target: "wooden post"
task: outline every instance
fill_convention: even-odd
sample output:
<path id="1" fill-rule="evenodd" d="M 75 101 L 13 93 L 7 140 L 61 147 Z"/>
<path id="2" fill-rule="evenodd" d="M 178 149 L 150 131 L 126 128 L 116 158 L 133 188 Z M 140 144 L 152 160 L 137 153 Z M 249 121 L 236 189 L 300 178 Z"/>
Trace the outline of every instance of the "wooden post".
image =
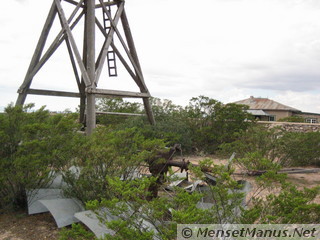
<path id="1" fill-rule="evenodd" d="M 86 10 L 85 21 L 86 31 L 85 36 L 87 45 L 86 48 L 86 67 L 91 84 L 88 88 L 95 90 L 96 89 L 95 82 L 95 0 L 86 0 L 85 5 Z M 95 93 L 87 93 L 87 116 L 86 120 L 87 126 L 86 131 L 87 135 L 91 135 L 96 125 L 96 118 L 95 97 Z"/>

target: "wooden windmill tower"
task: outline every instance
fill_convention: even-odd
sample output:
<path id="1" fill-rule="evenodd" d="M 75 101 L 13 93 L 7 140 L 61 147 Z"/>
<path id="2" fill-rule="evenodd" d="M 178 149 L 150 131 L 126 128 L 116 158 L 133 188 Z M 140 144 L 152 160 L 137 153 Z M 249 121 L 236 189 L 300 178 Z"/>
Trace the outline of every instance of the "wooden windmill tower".
<path id="1" fill-rule="evenodd" d="M 18 91 L 19 95 L 17 100 L 16 105 L 23 105 L 28 94 L 53 96 L 72 97 L 76 97 L 80 98 L 80 121 L 86 121 L 87 130 L 87 134 L 91 134 L 96 125 L 96 116 L 95 101 L 96 97 L 123 97 L 142 98 L 147 116 L 151 124 L 155 123 L 149 100 L 151 96 L 145 83 L 126 14 L 124 7 L 126 1 L 122 0 L 53 0 L 53 2 L 45 23 L 26 75 L 22 85 Z M 67 47 L 79 92 L 70 92 L 36 89 L 31 89 L 32 80 L 41 68 L 50 58 L 64 41 Z M 115 77 L 118 75 L 117 70 L 117 65 L 120 61 L 140 90 L 136 92 L 105 89 L 97 88 L 101 75 L 104 66 L 107 65 L 109 77 Z M 83 45 L 83 55 L 81 55 L 72 30 L 76 27 L 82 18 L 84 18 Z M 44 51 L 49 34 L 55 19 L 58 16 L 62 28 L 50 46 Z M 99 53 L 97 55 L 96 32 L 99 31 L 103 37 L 104 41 Z M 64 4 L 71 5 L 74 9 L 68 19 L 63 8 Z M 118 46 L 113 39 L 117 38 Z"/>

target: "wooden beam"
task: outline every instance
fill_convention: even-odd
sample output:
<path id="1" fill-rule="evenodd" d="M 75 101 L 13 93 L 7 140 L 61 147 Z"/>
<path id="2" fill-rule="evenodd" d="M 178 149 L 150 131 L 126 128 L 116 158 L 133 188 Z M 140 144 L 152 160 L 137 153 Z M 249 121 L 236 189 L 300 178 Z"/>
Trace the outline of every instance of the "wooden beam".
<path id="1" fill-rule="evenodd" d="M 87 100 L 86 91 L 85 93 L 86 86 L 83 79 L 83 75 L 81 79 L 80 90 L 80 95 L 81 93 L 79 108 L 80 116 L 79 120 L 85 127 L 86 123 L 86 108 Z M 87 57 L 86 59 L 87 51 L 87 41 L 86 37 L 83 37 L 83 41 L 82 58 L 83 62 L 86 67 L 87 64 Z M 86 33 L 86 24 L 84 24 L 83 27 L 83 32 Z"/>
<path id="2" fill-rule="evenodd" d="M 40 59 L 29 74 L 28 73 L 28 78 L 32 80 L 33 78 L 41 68 L 47 61 L 52 55 L 64 40 L 65 40 L 64 29 L 62 29 L 57 36 L 53 42 L 42 57 L 40 56 L 39 59 Z M 78 10 L 80 5 L 73 11 L 68 21 L 69 22 L 71 22 Z M 82 14 L 81 13 L 72 25 L 71 28 L 72 30 L 75 26 L 80 20 L 82 16 Z M 22 89 L 27 87 L 27 83 L 25 83 L 29 81 L 25 81 L 20 88 L 22 88 Z M 82 0 L 80 2 L 80 4 L 84 1 Z"/>
<path id="3" fill-rule="evenodd" d="M 137 75 L 134 74 L 128 64 L 117 50 L 112 42 L 110 44 L 115 51 L 120 60 L 123 64 L 136 83 L 139 87 L 142 93 L 143 92 L 148 92 L 148 90 L 145 84 L 141 69 L 141 68 L 133 41 L 131 32 L 127 18 L 125 14 L 125 10 L 123 9 L 121 17 L 121 21 L 122 21 L 124 25 L 124 29 L 130 50 L 128 48 L 117 27 L 117 23 L 113 21 L 110 13 L 105 8 L 105 6 L 103 6 L 105 12 L 109 19 L 113 30 L 114 30 L 118 37 L 131 63 L 135 70 L 136 74 Z M 107 38 L 109 37 L 108 36 L 100 22 L 96 19 L 96 23 L 102 33 Z M 100 62 L 102 54 L 100 53 L 98 60 L 98 64 Z M 99 79 L 99 75 L 97 75 L 96 80 L 96 84 L 98 84 Z M 106 43 L 106 41 L 104 45 L 108 44 Z M 101 3 L 102 0 L 100 0 Z"/>
<path id="4" fill-rule="evenodd" d="M 68 51 L 71 63 L 75 77 L 78 87 L 78 88 L 80 92 L 81 86 L 81 82 L 80 78 L 76 64 L 75 60 L 73 55 L 72 48 L 69 41 L 68 40 L 68 39 L 65 40 Z"/>
<path id="5" fill-rule="evenodd" d="M 104 45 L 103 51 L 101 55 L 100 61 L 96 70 L 96 76 L 95 83 L 97 84 L 99 80 L 107 55 L 110 45 L 113 40 L 113 37 L 115 30 L 113 26 L 109 31 L 108 36 Z M 124 4 L 123 1 L 120 5 L 113 21 L 114 25 L 117 25 L 119 21 L 121 16 L 124 9 Z M 102 3 L 103 7 L 105 13 L 109 13 L 105 6 L 103 5 L 102 0 L 99 1 Z"/>
<path id="6" fill-rule="evenodd" d="M 104 95 L 111 96 L 120 97 L 137 98 L 147 98 L 151 97 L 149 93 L 132 92 L 128 91 L 111 90 L 103 89 L 97 89 L 87 88 L 86 91 L 87 93 L 92 94 Z"/>
<path id="7" fill-rule="evenodd" d="M 64 0 L 64 1 L 77 6 L 77 5 L 80 3 L 73 0 Z M 82 8 L 85 6 L 81 5 Z"/>
<path id="8" fill-rule="evenodd" d="M 102 90 L 102 91 L 98 89 L 94 92 L 99 92 L 96 95 L 97 98 L 107 98 L 111 96 L 122 97 L 134 98 L 138 98 L 151 97 L 147 95 L 139 93 L 123 91 L 109 90 Z M 34 89 L 28 89 L 26 94 L 37 95 L 49 96 L 68 97 L 72 97 L 77 98 L 81 97 L 81 94 L 76 92 L 69 92 L 52 90 Z"/>
<path id="9" fill-rule="evenodd" d="M 114 112 L 98 112 L 100 111 L 96 112 L 96 114 L 101 115 L 118 115 L 122 116 L 120 115 L 125 116 L 145 116 L 145 114 L 130 113 Z"/>
<path id="10" fill-rule="evenodd" d="M 96 65 L 96 70 L 98 66 L 99 66 L 103 51 L 104 47 L 107 42 L 106 40 L 105 40 L 99 53 L 97 58 Z M 97 22 L 97 19 L 96 20 Z M 97 83 L 96 84 L 97 86 Z"/>
<path id="11" fill-rule="evenodd" d="M 26 99 L 26 95 L 27 95 L 26 91 L 30 86 L 33 79 L 33 77 L 30 77 L 30 74 L 39 61 L 45 45 L 47 39 L 57 13 L 57 9 L 54 3 L 55 2 L 53 2 L 46 21 L 45 23 L 42 31 L 37 45 L 31 61 L 27 72 L 24 81 L 18 91 L 19 95 L 17 101 L 16 100 L 16 105 L 23 105 Z"/>
<path id="12" fill-rule="evenodd" d="M 75 59 L 74 58 L 71 45 L 67 36 L 65 39 L 65 41 L 69 55 L 71 63 L 75 77 L 78 87 L 78 88 L 80 92 L 81 84 L 80 79 L 77 68 Z M 61 18 L 62 17 L 58 17 L 60 18 L 60 23 L 63 30 L 63 24 Z M 70 18 L 71 18 L 70 20 L 71 22 L 74 15 L 72 14 Z M 82 1 L 78 3 L 80 7 L 80 5 L 82 2 Z M 74 13 L 75 14 L 76 10 Z M 70 24 L 69 20 L 68 21 Z M 66 36 L 65 34 L 64 36 Z"/>
<path id="13" fill-rule="evenodd" d="M 139 78 L 141 89 L 142 92 L 148 92 L 148 90 L 145 84 L 144 79 L 142 72 L 140 63 L 138 57 L 137 53 L 133 39 L 131 31 L 129 24 L 129 22 L 127 18 L 125 10 L 124 10 L 121 16 L 121 19 L 123 28 L 126 38 L 130 52 L 130 54 L 133 58 L 133 60 L 135 64 L 135 68 L 137 75 Z"/>
<path id="14" fill-rule="evenodd" d="M 86 126 L 86 110 L 87 100 L 86 91 L 85 93 L 86 86 L 82 76 L 81 75 L 80 93 L 81 94 L 79 108 L 79 113 L 80 115 L 79 122 Z M 83 41 L 82 58 L 83 62 L 86 67 L 87 64 L 87 57 L 86 59 L 87 51 L 87 41 L 86 37 L 83 37 Z M 83 33 L 86 33 L 86 24 L 84 24 L 83 27 Z M 85 13 L 85 8 L 84 11 Z"/>
<path id="15" fill-rule="evenodd" d="M 76 97 L 76 98 L 80 97 L 80 93 L 71 92 L 59 91 L 51 90 L 33 89 L 28 89 L 27 92 L 28 94 L 35 95 L 51 96 L 68 97 Z"/>
<path id="16" fill-rule="evenodd" d="M 78 49 L 72 33 L 68 22 L 65 16 L 65 14 L 63 10 L 61 5 L 60 0 L 54 0 L 56 4 L 58 11 L 59 14 L 63 23 L 64 28 L 69 39 L 71 45 L 78 64 L 80 69 L 83 76 L 84 81 L 87 87 L 92 85 L 86 69 L 83 63 Z"/>
<path id="17" fill-rule="evenodd" d="M 127 46 L 126 43 L 122 37 L 121 34 L 116 25 L 112 19 L 111 14 L 107 11 L 106 10 L 106 14 L 110 20 L 110 23 L 112 27 L 117 35 L 119 40 L 125 51 L 131 63 L 134 68 L 136 73 L 139 77 L 140 78 L 135 77 L 133 78 L 143 93 L 144 92 L 146 91 L 144 90 L 148 88 L 146 86 L 144 82 L 139 80 L 144 78 L 142 74 L 141 69 L 139 62 L 140 61 L 136 62 L 136 58 L 132 56 L 131 52 Z M 96 22 L 99 28 L 105 36 L 107 39 L 107 35 L 99 21 L 96 20 Z M 96 82 L 97 83 L 99 79 L 97 79 Z M 111 41 L 111 45 L 113 44 Z M 129 65 L 127 64 L 126 64 L 127 66 Z M 125 11 L 124 9 L 123 12 Z"/>
<path id="18" fill-rule="evenodd" d="M 38 63 L 34 68 L 32 72 L 30 73 L 30 77 L 34 77 L 41 68 L 48 60 L 58 48 L 65 39 L 66 41 L 67 35 L 64 34 L 64 29 L 62 29 L 53 42 L 42 57 Z M 70 27 L 71 31 L 81 19 L 83 15 L 83 12 L 82 12 L 73 23 Z M 69 20 L 71 21 L 72 19 L 70 18 Z"/>
<path id="19" fill-rule="evenodd" d="M 121 54 L 117 47 L 113 44 L 115 43 L 111 43 L 111 46 L 113 50 L 117 56 L 128 72 L 133 79 L 139 87 L 137 80 L 137 77 L 130 67 L 129 65 Z"/>
<path id="20" fill-rule="evenodd" d="M 130 51 L 130 52 L 134 59 L 134 61 L 137 65 L 137 68 L 136 75 L 140 78 L 136 79 L 141 82 L 142 88 L 140 88 L 140 91 L 144 93 L 148 93 L 150 95 L 148 90 L 145 84 L 144 79 L 142 72 L 141 67 L 136 50 L 133 39 L 131 31 L 125 10 L 124 9 L 121 16 L 121 20 L 123 28 L 127 41 Z M 148 118 L 149 122 L 153 125 L 155 124 L 155 120 L 149 98 L 144 98 L 143 101 L 144 105 Z"/>
<path id="21" fill-rule="evenodd" d="M 134 72 L 132 71 L 129 65 L 121 54 L 120 52 L 114 44 L 112 41 L 110 45 L 111 46 L 115 53 L 133 79 L 139 87 L 141 89 L 143 89 L 144 88 L 141 83 L 138 79 Z M 124 47 L 128 57 L 131 62 L 132 65 L 135 69 L 137 73 L 137 65 L 135 65 L 134 61 L 123 40 L 122 41 L 122 46 Z M 96 18 L 96 23 L 101 32 L 105 37 L 107 39 L 108 36 L 106 32 L 100 22 Z M 106 40 L 104 44 L 97 60 L 97 64 L 95 65 L 99 65 L 104 47 L 106 43 Z M 121 35 L 120 35 L 119 31 L 116 31 L 118 37 L 122 39 Z M 96 79 L 96 81 L 98 80 L 100 79 Z M 96 84 L 98 83 L 97 81 Z"/>

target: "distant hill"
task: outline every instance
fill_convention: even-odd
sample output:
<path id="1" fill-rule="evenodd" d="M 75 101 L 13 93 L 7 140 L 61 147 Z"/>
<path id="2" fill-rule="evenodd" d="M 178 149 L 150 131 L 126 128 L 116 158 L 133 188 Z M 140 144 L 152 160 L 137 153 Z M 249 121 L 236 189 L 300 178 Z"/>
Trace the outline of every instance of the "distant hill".
<path id="1" fill-rule="evenodd" d="M 0 113 L 3 112 L 4 112 L 5 107 L 1 106 L 0 107 Z"/>

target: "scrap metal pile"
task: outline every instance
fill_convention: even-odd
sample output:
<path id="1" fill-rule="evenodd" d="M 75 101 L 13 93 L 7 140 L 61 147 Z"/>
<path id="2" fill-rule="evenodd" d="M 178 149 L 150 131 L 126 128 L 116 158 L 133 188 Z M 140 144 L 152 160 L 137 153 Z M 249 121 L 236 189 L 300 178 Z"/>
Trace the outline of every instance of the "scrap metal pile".
<path id="1" fill-rule="evenodd" d="M 88 227 L 98 238 L 102 237 L 106 234 L 114 234 L 114 232 L 99 221 L 99 215 L 103 215 L 109 221 L 118 219 L 120 217 L 112 215 L 107 209 L 101 209 L 96 212 L 90 211 L 86 211 L 82 203 L 77 199 L 66 197 L 62 189 L 67 186 L 63 179 L 63 173 L 52 173 L 56 175 L 53 181 L 47 188 L 39 189 L 32 189 L 27 192 L 28 202 L 28 210 L 29 214 L 34 214 L 46 212 L 50 212 L 54 218 L 59 228 L 67 226 L 80 221 Z M 151 193 L 151 199 L 157 197 L 160 189 L 164 189 L 167 191 L 174 191 L 176 187 L 182 188 L 191 193 L 195 191 L 203 193 L 203 198 L 197 203 L 197 208 L 206 209 L 214 207 L 214 201 L 206 194 L 210 189 L 210 185 L 213 186 L 217 184 L 215 177 L 203 169 L 205 180 L 197 180 L 189 181 L 188 172 L 191 163 L 183 158 L 176 160 L 173 159 L 174 155 L 178 153 L 182 156 L 181 144 L 176 144 L 166 152 L 161 152 L 153 158 L 147 160 L 150 174 L 157 179 L 155 183 L 148 188 Z M 240 188 L 235 191 L 243 192 L 245 196 L 250 191 L 251 187 L 249 183 L 245 181 L 239 181 Z M 153 225 L 144 219 L 140 219 L 145 227 L 156 231 Z M 76 174 L 80 174 L 81 168 L 73 166 L 68 170 Z M 168 177 L 169 169 L 172 167 L 177 168 L 179 172 L 177 172 Z M 141 178 L 141 174 L 132 173 L 132 177 L 128 179 Z M 167 179 L 171 179 L 171 182 L 164 184 Z M 231 163 L 234 155 L 229 160 Z M 237 214 L 237 209 L 233 212 Z M 246 203 L 243 200 L 243 205 Z"/>

